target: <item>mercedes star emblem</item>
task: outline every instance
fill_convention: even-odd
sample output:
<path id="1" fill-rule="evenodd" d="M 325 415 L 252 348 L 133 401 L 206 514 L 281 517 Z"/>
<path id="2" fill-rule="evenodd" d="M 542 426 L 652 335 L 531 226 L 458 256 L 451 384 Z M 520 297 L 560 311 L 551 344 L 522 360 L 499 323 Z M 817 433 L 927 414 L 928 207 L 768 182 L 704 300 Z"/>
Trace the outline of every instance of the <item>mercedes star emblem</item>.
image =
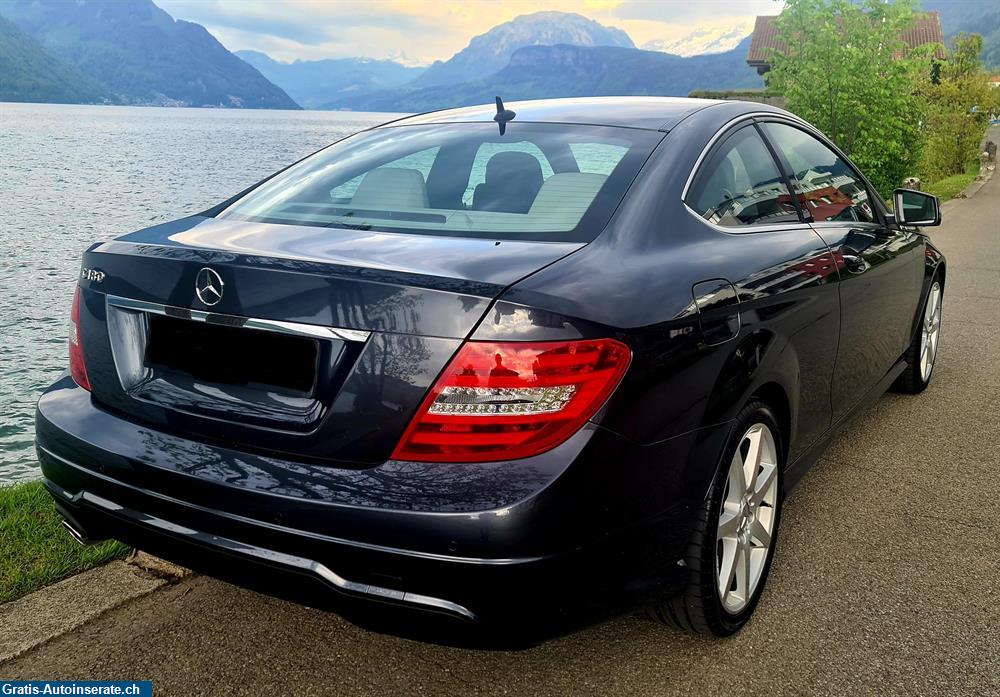
<path id="1" fill-rule="evenodd" d="M 198 298 L 204 305 L 209 306 L 215 305 L 222 299 L 224 284 L 219 274 L 214 270 L 208 267 L 200 269 L 196 278 L 195 285 L 196 294 Z"/>

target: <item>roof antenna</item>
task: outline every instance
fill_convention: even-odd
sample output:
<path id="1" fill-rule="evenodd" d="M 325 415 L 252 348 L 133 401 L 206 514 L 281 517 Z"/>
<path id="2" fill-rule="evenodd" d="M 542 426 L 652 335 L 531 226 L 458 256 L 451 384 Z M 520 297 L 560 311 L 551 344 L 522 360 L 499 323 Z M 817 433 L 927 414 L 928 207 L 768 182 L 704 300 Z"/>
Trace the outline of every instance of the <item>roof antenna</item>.
<path id="1" fill-rule="evenodd" d="M 514 119 L 516 114 L 513 110 L 506 109 L 500 96 L 496 96 L 496 104 L 497 112 L 493 119 L 499 126 L 499 132 L 502 137 L 505 134 L 507 122 Z"/>

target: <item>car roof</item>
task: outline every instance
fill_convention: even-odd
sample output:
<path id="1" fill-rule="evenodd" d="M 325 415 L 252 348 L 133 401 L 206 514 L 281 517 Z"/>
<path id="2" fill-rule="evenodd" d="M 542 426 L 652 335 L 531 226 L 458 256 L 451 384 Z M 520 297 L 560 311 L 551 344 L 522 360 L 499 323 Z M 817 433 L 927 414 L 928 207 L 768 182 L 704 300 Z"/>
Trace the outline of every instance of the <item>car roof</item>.
<path id="1" fill-rule="evenodd" d="M 720 100 L 671 97 L 588 97 L 505 102 L 505 107 L 516 112 L 515 122 L 539 122 L 627 127 L 667 131 L 692 114 L 706 108 L 720 104 L 733 103 Z M 489 104 L 429 112 L 402 118 L 384 125 L 408 125 L 492 121 L 496 113 L 496 104 Z M 765 105 L 747 103 L 747 107 L 761 107 Z"/>

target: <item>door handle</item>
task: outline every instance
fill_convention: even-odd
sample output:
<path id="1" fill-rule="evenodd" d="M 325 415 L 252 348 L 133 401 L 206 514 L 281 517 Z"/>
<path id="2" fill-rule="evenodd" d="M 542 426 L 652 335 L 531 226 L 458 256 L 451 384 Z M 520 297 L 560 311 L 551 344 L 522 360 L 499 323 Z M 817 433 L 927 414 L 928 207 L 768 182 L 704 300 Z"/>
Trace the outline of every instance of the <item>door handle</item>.
<path id="1" fill-rule="evenodd" d="M 851 273 L 858 274 L 865 272 L 868 268 L 868 265 L 864 258 L 853 250 L 841 251 L 841 256 L 845 266 Z"/>

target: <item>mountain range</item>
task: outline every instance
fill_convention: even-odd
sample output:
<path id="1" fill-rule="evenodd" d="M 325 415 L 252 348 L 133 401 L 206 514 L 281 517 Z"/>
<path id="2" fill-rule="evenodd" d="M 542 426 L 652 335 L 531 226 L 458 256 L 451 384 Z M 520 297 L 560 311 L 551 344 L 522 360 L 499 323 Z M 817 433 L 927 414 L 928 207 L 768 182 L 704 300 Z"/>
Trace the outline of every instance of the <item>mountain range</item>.
<path id="1" fill-rule="evenodd" d="M 627 34 L 618 28 L 608 27 L 575 13 L 544 11 L 518 17 L 494 27 L 484 34 L 473 37 L 468 46 L 446 61 L 436 61 L 413 83 L 415 87 L 456 84 L 477 80 L 497 72 L 507 66 L 515 51 L 527 46 L 566 44 L 580 46 L 609 46 L 636 48 Z"/>
<path id="2" fill-rule="evenodd" d="M 599 95 L 685 95 L 696 89 L 762 88 L 762 79 L 745 63 L 749 38 L 732 43 L 733 30 L 711 35 L 715 46 L 728 42 L 729 51 L 686 57 L 639 49 L 621 29 L 605 26 L 577 14 L 547 11 L 517 17 L 471 39 L 469 45 L 446 61 L 438 61 L 408 81 L 402 67 L 383 61 L 300 61 L 282 64 L 259 52 L 237 52 L 307 108 L 410 112 L 490 102 L 497 93 L 512 99 Z"/>
<path id="3" fill-rule="evenodd" d="M 655 40 L 647 41 L 641 48 L 648 50 L 664 52 L 685 57 L 706 54 L 725 52 L 733 49 L 753 31 L 753 21 L 749 20 L 730 26 L 720 26 L 699 28 L 690 33 L 675 39 L 667 40 Z"/>
<path id="4" fill-rule="evenodd" d="M 683 96 L 708 84 L 718 89 L 763 87 L 762 78 L 745 63 L 749 43 L 748 38 L 731 51 L 685 58 L 660 52 L 611 46 L 529 45 L 516 50 L 505 67 L 490 75 L 462 83 L 422 87 L 419 79 L 401 88 L 351 97 L 325 105 L 329 108 L 376 111 L 418 112 L 448 107 L 488 103 L 498 94 L 509 100 L 586 96 L 639 95 Z"/>
<path id="5" fill-rule="evenodd" d="M 694 90 L 746 89 L 764 86 L 760 77 L 746 65 L 749 23 L 702 28 L 678 39 L 647 41 L 640 50 L 625 32 L 573 13 L 546 11 L 516 17 L 472 38 L 467 46 L 447 60 L 419 68 L 403 57 L 393 60 L 353 58 L 283 62 L 257 51 L 230 52 L 200 24 L 175 19 L 148 0 L 0 0 L 0 101 L 28 101 L 254 108 L 375 110 L 409 112 L 488 102 L 498 93 L 508 100 L 593 95 L 685 95 Z M 984 36 L 983 62 L 1000 68 L 1000 9 L 995 0 L 924 0 L 925 9 L 939 11 L 947 39 L 967 30 Z"/>
<path id="6" fill-rule="evenodd" d="M 1000 71 L 1000 4 L 995 0 L 924 0 L 923 4 L 924 10 L 934 10 L 939 12 L 946 41 L 952 41 L 959 33 L 979 33 L 983 39 L 982 59 L 984 66 Z"/>
<path id="7" fill-rule="evenodd" d="M 278 61 L 258 51 L 240 50 L 234 54 L 251 65 L 270 81 L 281 86 L 297 103 L 308 109 L 318 108 L 329 102 L 348 98 L 360 94 L 398 87 L 411 81 L 424 72 L 424 68 L 405 66 L 393 61 L 358 58 L 330 59 L 309 61 L 297 60 L 291 63 Z"/>
<path id="8" fill-rule="evenodd" d="M 113 96 L 111 92 L 70 63 L 61 60 L 50 53 L 39 43 L 9 20 L 0 15 L 0 100 L 9 101 L 30 102 L 97 103 L 111 100 Z"/>
<path id="9" fill-rule="evenodd" d="M 676 40 L 648 42 L 639 50 L 625 32 L 572 13 L 540 12 L 517 17 L 471 39 L 469 45 L 446 61 L 437 61 L 413 80 L 385 88 L 344 90 L 311 96 L 310 108 L 411 112 L 489 102 L 497 93 L 509 99 L 523 99 L 597 95 L 686 95 L 695 90 L 753 89 L 765 86 L 761 78 L 745 64 L 752 28 L 749 22 L 728 26 L 704 27 Z M 925 7 L 939 11 L 949 40 L 962 31 L 977 31 L 984 35 L 984 61 L 989 65 L 994 51 L 1000 64 L 1000 38 L 1000 9 L 995 0 L 927 0 Z M 292 91 L 284 76 L 266 73 L 278 84 Z"/>
<path id="10" fill-rule="evenodd" d="M 148 0 L 2 0 L 0 13 L 36 43 L 28 49 L 37 62 L 44 55 L 56 59 L 47 66 L 27 67 L 16 46 L 25 46 L 23 38 L 6 31 L 0 39 L 0 56 L 4 56 L 0 69 L 5 77 L 9 71 L 20 71 L 18 91 L 12 94 L 5 79 L 0 86 L 0 100 L 11 100 L 30 93 L 49 101 L 98 102 L 163 105 L 293 109 L 301 108 L 280 88 L 270 82 L 254 68 L 231 53 L 201 25 L 175 19 Z M 31 86 L 30 74 L 49 77 L 49 86 L 40 92 Z M 77 73 L 67 73 L 65 64 L 75 67 Z M 86 78 L 78 83 L 80 73 Z"/>

